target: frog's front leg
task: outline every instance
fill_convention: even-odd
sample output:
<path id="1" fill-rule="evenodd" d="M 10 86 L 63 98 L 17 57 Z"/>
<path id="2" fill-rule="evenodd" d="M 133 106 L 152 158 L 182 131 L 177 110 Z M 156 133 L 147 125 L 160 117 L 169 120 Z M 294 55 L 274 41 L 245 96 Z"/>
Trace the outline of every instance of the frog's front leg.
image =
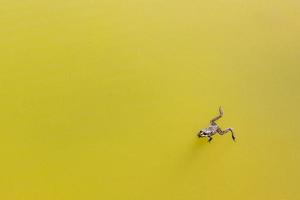
<path id="1" fill-rule="evenodd" d="M 212 142 L 211 141 L 213 138 L 210 136 L 207 137 L 209 138 L 208 142 Z"/>

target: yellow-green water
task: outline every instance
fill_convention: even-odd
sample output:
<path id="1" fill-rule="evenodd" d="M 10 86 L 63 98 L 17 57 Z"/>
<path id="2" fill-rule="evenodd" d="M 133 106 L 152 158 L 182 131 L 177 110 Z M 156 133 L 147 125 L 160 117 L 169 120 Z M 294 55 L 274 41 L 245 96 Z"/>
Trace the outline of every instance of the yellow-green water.
<path id="1" fill-rule="evenodd" d="M 90 0 L 41 1 L 35 0 L 0 0 L 0 114 L 0 200 L 69 200 L 79 199 L 128 200 L 181 200 L 258 199 L 295 200 L 300 199 L 299 186 L 300 172 L 299 93 L 300 79 L 300 24 L 299 2 L 294 0 L 276 1 L 257 0 L 249 1 L 227 0 L 202 1 Z M 215 137 L 212 143 L 196 138 L 196 132 L 208 125 L 209 120 L 217 114 L 219 105 L 224 107 L 225 115 L 219 125 L 236 128 L 237 143 L 232 142 L 230 135 Z"/>

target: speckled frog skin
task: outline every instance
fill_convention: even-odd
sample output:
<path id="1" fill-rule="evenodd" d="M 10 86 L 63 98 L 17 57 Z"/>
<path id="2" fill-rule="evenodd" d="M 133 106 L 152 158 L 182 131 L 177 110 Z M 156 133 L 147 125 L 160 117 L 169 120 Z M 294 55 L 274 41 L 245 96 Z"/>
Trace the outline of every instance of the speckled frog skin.
<path id="1" fill-rule="evenodd" d="M 221 107 L 219 109 L 219 113 L 220 113 L 217 117 L 213 118 L 210 122 L 210 126 L 207 128 L 200 130 L 199 134 L 198 132 L 198 137 L 200 138 L 205 137 L 209 138 L 208 141 L 210 143 L 213 138 L 211 137 L 217 133 L 221 135 L 223 135 L 229 132 L 231 132 L 231 135 L 234 142 L 235 140 L 235 136 L 233 130 L 233 128 L 227 128 L 224 130 L 221 129 L 216 122 L 216 121 L 222 117 L 224 113 Z"/>

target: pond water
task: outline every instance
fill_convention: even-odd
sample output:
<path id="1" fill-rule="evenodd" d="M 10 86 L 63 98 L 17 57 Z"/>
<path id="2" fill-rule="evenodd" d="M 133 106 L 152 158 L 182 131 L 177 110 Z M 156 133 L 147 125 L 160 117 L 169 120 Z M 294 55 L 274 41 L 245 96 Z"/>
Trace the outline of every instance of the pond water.
<path id="1" fill-rule="evenodd" d="M 300 15 L 298 2 L 290 0 L 282 1 L 200 1 L 146 1 L 142 0 L 114 1 L 85 1 L 81 0 L 63 1 L 10 0 L 2 2 L 0 10 L 1 26 L 0 97 L 0 154 L 1 158 L 0 175 L 0 199 L 47 200 L 87 199 L 158 200 L 268 199 L 289 200 L 300 199 L 298 184 L 300 178 L 299 89 Z M 199 130 L 208 126 L 211 119 L 217 115 L 219 105 L 224 108 L 224 117 L 218 121 L 222 128 L 233 127 L 238 141 L 233 143 L 230 135 L 215 136 L 211 143 L 196 136 Z"/>

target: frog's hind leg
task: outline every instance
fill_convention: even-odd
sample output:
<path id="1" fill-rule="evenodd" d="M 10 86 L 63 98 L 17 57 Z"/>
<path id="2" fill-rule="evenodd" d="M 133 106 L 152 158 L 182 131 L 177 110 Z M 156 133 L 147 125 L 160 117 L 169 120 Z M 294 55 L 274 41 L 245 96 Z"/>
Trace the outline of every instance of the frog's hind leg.
<path id="1" fill-rule="evenodd" d="M 216 117 L 214 118 L 209 122 L 213 125 L 217 124 L 215 122 L 222 117 L 224 113 L 223 112 L 222 108 L 220 106 L 219 108 L 219 112 L 220 114 Z"/>
<path id="2" fill-rule="evenodd" d="M 220 135 L 223 135 L 229 132 L 231 132 L 231 135 L 234 142 L 235 140 L 235 136 L 233 130 L 233 128 L 227 128 L 224 130 L 219 129 L 218 132 Z"/>

